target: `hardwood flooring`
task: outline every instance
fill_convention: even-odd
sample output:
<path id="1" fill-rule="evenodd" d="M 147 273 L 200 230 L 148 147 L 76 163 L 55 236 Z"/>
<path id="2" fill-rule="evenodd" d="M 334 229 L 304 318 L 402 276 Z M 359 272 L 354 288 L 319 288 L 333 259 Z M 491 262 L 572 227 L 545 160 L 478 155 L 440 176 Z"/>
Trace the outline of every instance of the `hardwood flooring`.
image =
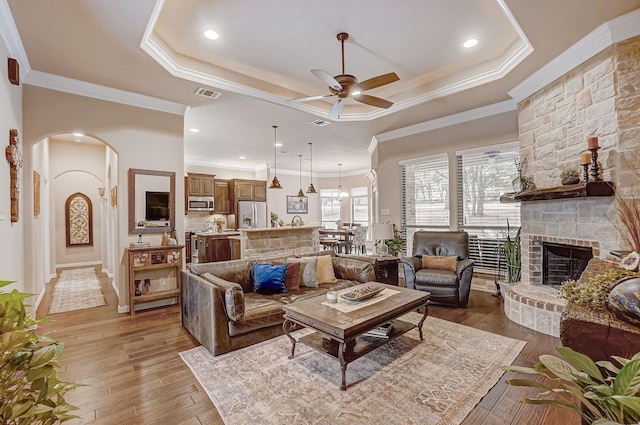
<path id="1" fill-rule="evenodd" d="M 207 395 L 179 356 L 180 352 L 199 345 L 180 325 L 180 307 L 174 306 L 138 312 L 133 316 L 117 313 L 117 297 L 106 276 L 97 270 L 107 305 L 99 307 L 47 316 L 55 280 L 50 284 L 38 311 L 38 317 L 49 316 L 51 321 L 40 325 L 38 333 L 50 332 L 52 337 L 65 342 L 60 375 L 63 379 L 87 385 L 68 392 L 67 401 L 79 407 L 79 419 L 68 422 L 72 424 L 154 424 L 223 425 L 222 420 Z M 513 364 L 532 366 L 542 353 L 554 353 L 554 347 L 561 345 L 559 339 L 541 334 L 515 324 L 507 319 L 502 310 L 502 301 L 488 293 L 473 291 L 468 309 L 431 306 L 429 315 L 528 342 Z M 568 410 L 521 404 L 521 398 L 537 394 L 536 390 L 508 386 L 504 381 L 515 376 L 506 372 L 500 380 L 481 401 L 464 421 L 462 425 L 580 425 L 580 417 Z"/>

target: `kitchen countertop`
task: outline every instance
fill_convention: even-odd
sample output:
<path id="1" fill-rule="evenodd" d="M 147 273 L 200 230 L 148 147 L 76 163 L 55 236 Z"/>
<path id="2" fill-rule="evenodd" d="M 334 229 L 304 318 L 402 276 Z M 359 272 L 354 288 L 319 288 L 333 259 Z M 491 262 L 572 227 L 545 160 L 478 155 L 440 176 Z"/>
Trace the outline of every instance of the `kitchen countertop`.
<path id="1" fill-rule="evenodd" d="M 232 230 L 226 230 L 222 232 L 208 231 L 203 231 L 195 232 L 196 236 L 204 236 L 219 237 L 236 236 L 240 234 L 238 231 Z"/>
<path id="2" fill-rule="evenodd" d="M 237 230 L 240 232 L 257 232 L 280 231 L 285 231 L 301 229 L 313 229 L 320 228 L 320 225 L 301 225 L 299 226 L 293 226 L 273 227 L 257 229 L 258 228 L 247 228 L 245 229 L 241 228 Z"/>

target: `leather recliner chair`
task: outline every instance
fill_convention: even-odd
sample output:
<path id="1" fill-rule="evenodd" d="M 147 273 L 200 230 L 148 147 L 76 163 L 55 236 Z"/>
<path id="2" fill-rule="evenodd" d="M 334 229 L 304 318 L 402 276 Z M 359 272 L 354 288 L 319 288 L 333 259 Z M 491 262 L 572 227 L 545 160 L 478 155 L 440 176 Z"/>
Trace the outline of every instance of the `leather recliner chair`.
<path id="1" fill-rule="evenodd" d="M 412 256 L 403 258 L 401 262 L 404 271 L 405 287 L 431 292 L 431 303 L 452 305 L 465 308 L 468 302 L 473 271 L 473 261 L 468 259 L 469 251 L 469 234 L 462 231 L 445 231 L 441 232 L 419 231 L 414 234 Z M 423 268 L 422 256 L 457 256 L 456 271 L 428 268 Z"/>

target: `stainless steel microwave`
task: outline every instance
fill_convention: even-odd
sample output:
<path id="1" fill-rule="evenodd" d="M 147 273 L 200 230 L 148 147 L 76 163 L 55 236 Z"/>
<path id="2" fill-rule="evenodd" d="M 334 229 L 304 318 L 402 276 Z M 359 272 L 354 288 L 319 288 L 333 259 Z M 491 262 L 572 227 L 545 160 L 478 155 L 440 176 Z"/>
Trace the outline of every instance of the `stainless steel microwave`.
<path id="1" fill-rule="evenodd" d="M 188 211 L 214 211 L 214 197 L 197 197 L 189 196 L 188 199 Z"/>

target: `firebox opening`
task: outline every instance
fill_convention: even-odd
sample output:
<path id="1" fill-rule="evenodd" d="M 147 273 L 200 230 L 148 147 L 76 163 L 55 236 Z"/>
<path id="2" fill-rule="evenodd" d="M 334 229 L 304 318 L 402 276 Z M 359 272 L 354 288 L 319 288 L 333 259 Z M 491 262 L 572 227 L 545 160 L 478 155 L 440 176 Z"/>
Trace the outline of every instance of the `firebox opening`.
<path id="1" fill-rule="evenodd" d="M 542 245 L 543 249 L 543 285 L 551 285 L 559 288 L 564 281 L 571 280 L 577 280 L 586 268 L 589 261 L 593 256 L 592 248 L 544 242 Z"/>

